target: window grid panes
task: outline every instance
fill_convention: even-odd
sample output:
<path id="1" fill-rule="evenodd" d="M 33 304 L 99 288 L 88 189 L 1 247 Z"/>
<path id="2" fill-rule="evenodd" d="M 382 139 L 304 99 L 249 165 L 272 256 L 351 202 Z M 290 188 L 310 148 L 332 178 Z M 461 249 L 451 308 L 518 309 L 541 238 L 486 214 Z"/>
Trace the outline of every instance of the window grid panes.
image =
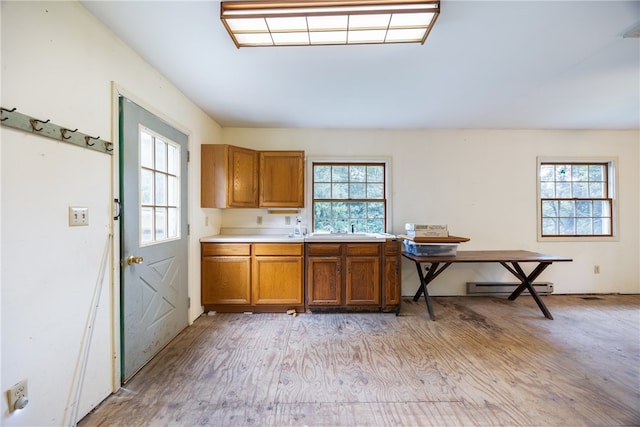
<path id="1" fill-rule="evenodd" d="M 140 219 L 139 238 L 141 246 L 180 238 L 180 160 L 180 145 L 154 134 L 149 130 L 141 127 L 139 135 L 140 145 L 139 198 L 140 202 L 139 211 Z"/>
<path id="2" fill-rule="evenodd" d="M 539 173 L 541 221 L 541 233 L 542 237 L 585 236 L 613 236 L 613 204 L 609 188 L 609 163 L 553 163 L 540 163 Z"/>
<path id="3" fill-rule="evenodd" d="M 385 163 L 313 163 L 313 232 L 382 232 L 386 232 Z"/>

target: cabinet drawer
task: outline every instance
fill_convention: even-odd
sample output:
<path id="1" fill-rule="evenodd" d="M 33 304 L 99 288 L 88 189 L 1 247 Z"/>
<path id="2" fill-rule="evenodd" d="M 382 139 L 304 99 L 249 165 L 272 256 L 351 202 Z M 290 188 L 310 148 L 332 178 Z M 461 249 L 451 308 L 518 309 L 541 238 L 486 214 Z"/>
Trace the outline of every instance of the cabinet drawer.
<path id="1" fill-rule="evenodd" d="M 307 244 L 306 246 L 307 256 L 341 256 L 341 243 L 313 243 L 311 244 Z"/>
<path id="2" fill-rule="evenodd" d="M 248 243 L 237 244 L 227 243 L 202 243 L 202 256 L 249 256 L 251 253 L 250 244 Z"/>
<path id="3" fill-rule="evenodd" d="M 375 256 L 379 255 L 380 248 L 380 244 L 376 243 L 354 243 L 352 244 L 347 244 L 346 246 L 347 256 Z"/>
<path id="4" fill-rule="evenodd" d="M 303 244 L 289 243 L 261 243 L 259 244 L 254 244 L 254 255 L 257 256 L 303 256 Z"/>
<path id="5" fill-rule="evenodd" d="M 384 245 L 386 254 L 399 254 L 401 251 L 401 242 L 398 240 L 387 240 Z"/>

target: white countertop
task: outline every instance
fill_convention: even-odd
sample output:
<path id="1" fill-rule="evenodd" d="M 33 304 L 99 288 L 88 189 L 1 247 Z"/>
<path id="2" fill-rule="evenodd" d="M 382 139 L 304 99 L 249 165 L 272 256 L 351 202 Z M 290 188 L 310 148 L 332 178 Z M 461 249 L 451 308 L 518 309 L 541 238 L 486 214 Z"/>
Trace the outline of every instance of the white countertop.
<path id="1" fill-rule="evenodd" d="M 305 237 L 295 237 L 284 234 L 226 234 L 214 235 L 201 238 L 199 242 L 208 243 L 245 243 L 264 242 L 279 243 L 340 242 L 382 242 L 389 238 L 395 238 L 395 235 L 379 233 L 363 233 L 353 235 L 345 234 L 312 234 Z"/>
<path id="2" fill-rule="evenodd" d="M 247 243 L 262 242 L 269 243 L 267 242 L 276 243 L 304 243 L 304 237 L 289 237 L 289 235 L 275 234 L 271 235 L 267 234 L 249 234 L 245 235 L 233 234 L 228 234 L 222 235 L 214 235 L 201 238 L 199 242 L 212 243 Z"/>

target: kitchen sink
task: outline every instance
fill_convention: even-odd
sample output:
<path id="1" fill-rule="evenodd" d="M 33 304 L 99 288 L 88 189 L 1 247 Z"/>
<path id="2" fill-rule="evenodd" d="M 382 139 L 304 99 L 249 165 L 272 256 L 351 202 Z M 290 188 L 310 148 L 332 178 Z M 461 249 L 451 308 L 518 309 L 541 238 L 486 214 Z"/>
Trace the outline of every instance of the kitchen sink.
<path id="1" fill-rule="evenodd" d="M 312 242 L 316 241 L 331 242 L 335 241 L 338 242 L 346 241 L 357 242 L 373 242 L 382 240 L 386 237 L 376 233 L 314 233 L 306 235 L 305 239 L 306 242 Z"/>

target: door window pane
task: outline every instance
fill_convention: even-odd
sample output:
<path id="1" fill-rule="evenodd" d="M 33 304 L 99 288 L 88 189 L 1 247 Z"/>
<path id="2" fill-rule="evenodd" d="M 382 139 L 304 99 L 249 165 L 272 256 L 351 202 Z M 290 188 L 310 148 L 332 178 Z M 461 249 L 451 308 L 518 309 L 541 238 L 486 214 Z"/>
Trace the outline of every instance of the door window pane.
<path id="1" fill-rule="evenodd" d="M 140 175 L 140 203 L 143 205 L 153 205 L 153 200 L 154 189 L 153 172 L 147 169 L 142 169 Z"/>
<path id="2" fill-rule="evenodd" d="M 167 144 L 167 172 L 172 175 L 178 175 L 179 170 L 181 165 L 178 163 L 179 159 L 179 152 L 178 147 L 171 144 Z"/>
<path id="3" fill-rule="evenodd" d="M 149 243 L 153 241 L 152 233 L 154 229 L 153 220 L 153 208 L 143 207 L 141 208 L 140 223 L 140 239 L 141 243 L 145 244 Z"/>
<path id="4" fill-rule="evenodd" d="M 167 175 L 156 171 L 155 176 L 155 205 L 166 205 L 167 201 L 167 187 L 166 183 L 167 179 Z"/>
<path id="5" fill-rule="evenodd" d="M 167 170 L 166 146 L 166 145 L 161 139 L 156 139 L 155 144 L 155 170 L 166 172 Z"/>
<path id="6" fill-rule="evenodd" d="M 167 193 L 167 204 L 170 206 L 177 206 L 179 199 L 179 180 L 174 176 L 168 176 Z"/>
<path id="7" fill-rule="evenodd" d="M 141 131 L 140 136 L 140 162 L 141 166 L 148 168 L 153 168 L 153 157 L 154 159 L 153 150 L 153 139 L 152 135 L 144 131 Z"/>
<path id="8" fill-rule="evenodd" d="M 166 208 L 155 208 L 155 240 L 157 241 L 166 240 Z"/>
<path id="9" fill-rule="evenodd" d="M 179 222 L 178 213 L 179 213 L 177 208 L 168 208 L 168 214 L 167 223 L 168 225 L 167 236 L 170 240 L 178 237 L 179 228 L 178 226 Z"/>

